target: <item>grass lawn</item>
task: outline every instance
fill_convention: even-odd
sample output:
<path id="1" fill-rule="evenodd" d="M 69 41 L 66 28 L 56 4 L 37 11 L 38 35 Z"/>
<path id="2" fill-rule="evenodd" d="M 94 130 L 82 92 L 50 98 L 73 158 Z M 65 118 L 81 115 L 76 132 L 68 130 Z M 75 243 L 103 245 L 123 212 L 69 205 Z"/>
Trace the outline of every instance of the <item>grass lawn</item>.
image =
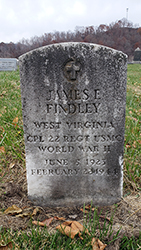
<path id="1" fill-rule="evenodd" d="M 10 182 L 17 183 L 25 174 L 25 157 L 23 133 L 20 87 L 20 82 L 19 71 L 14 72 L 0 72 L 0 184 L 0 202 L 3 196 L 3 190 L 2 185 Z M 90 235 L 83 235 L 83 240 L 78 237 L 73 239 L 63 235 L 57 231 L 49 235 L 48 229 L 44 228 L 36 227 L 29 225 L 28 230 L 11 231 L 11 230 L 5 229 L 0 224 L 0 230 L 1 234 L 0 239 L 0 250 L 2 245 L 5 245 L 12 241 L 12 248 L 9 249 L 58 249 L 62 250 L 67 249 L 72 249 L 76 250 L 83 249 L 92 249 L 91 241 L 93 236 L 96 235 L 96 229 L 99 228 L 99 239 L 107 244 L 111 241 L 115 241 L 119 236 L 119 231 L 111 239 L 112 223 L 112 216 L 110 219 L 108 225 L 105 219 L 101 229 L 101 226 L 99 220 L 100 216 L 95 209 L 92 217 L 90 210 L 87 219 L 86 217 L 83 223 L 87 225 Z M 128 64 L 127 81 L 127 98 L 126 113 L 125 136 L 124 161 L 124 197 L 125 197 L 133 193 L 137 196 L 141 196 L 141 64 Z M 141 249 L 141 232 L 137 238 L 133 236 L 129 238 L 127 235 L 120 237 L 120 249 Z M 5 209 L 5 207 L 0 206 L 0 216 L 2 216 Z M 140 215 L 138 220 L 141 220 Z M 6 247 L 1 249 L 8 249 Z M 110 249 L 107 246 L 106 249 Z"/>

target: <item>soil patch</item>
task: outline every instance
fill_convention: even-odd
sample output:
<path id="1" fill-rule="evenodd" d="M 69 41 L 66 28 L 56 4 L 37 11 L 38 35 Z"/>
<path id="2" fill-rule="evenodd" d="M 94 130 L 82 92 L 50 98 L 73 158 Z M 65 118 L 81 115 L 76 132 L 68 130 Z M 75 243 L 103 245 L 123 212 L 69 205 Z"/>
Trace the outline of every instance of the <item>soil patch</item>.
<path id="1" fill-rule="evenodd" d="M 48 218 L 57 216 L 58 217 L 63 217 L 67 220 L 76 220 L 83 224 L 83 211 L 81 211 L 82 207 L 74 207 L 66 208 L 64 207 L 60 208 L 38 207 L 39 210 L 37 214 L 33 216 L 31 216 L 35 207 L 32 202 L 28 200 L 27 195 L 25 173 L 21 179 L 19 183 L 14 181 L 5 182 L 2 184 L 0 184 L 0 227 L 6 228 L 10 228 L 14 230 L 25 230 L 31 227 L 32 220 L 42 221 Z M 120 234 L 120 239 L 115 242 L 105 249 L 119 249 L 119 242 L 121 238 L 124 234 L 129 237 L 133 236 L 138 237 L 141 230 L 141 194 L 136 192 L 131 194 L 123 199 L 115 206 L 115 205 L 103 207 L 98 207 L 98 214 L 100 214 L 100 220 L 101 228 L 104 222 L 104 218 L 110 218 L 114 211 L 113 224 L 113 234 L 117 232 L 121 227 Z M 21 208 L 26 211 L 26 216 L 20 217 L 16 217 L 16 215 L 8 215 L 3 213 L 7 208 L 12 206 L 13 204 Z M 57 225 L 59 225 L 61 221 L 53 220 L 49 227 L 49 232 L 54 232 Z M 27 209 L 29 214 L 27 217 Z"/>

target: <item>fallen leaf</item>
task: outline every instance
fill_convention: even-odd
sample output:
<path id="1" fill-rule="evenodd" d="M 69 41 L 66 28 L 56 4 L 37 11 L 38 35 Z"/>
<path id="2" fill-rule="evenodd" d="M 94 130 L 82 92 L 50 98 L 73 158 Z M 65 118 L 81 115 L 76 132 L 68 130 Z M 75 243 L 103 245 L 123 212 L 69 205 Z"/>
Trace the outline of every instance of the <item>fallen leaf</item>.
<path id="1" fill-rule="evenodd" d="M 71 225 L 72 228 L 80 229 L 78 230 L 81 231 L 81 232 L 85 230 L 85 229 L 82 224 L 81 224 L 77 221 L 73 221 Z"/>
<path id="2" fill-rule="evenodd" d="M 71 219 L 75 219 L 79 216 L 75 214 L 76 215 L 69 215 L 68 217 Z"/>
<path id="3" fill-rule="evenodd" d="M 12 214 L 12 215 L 21 213 L 22 211 L 23 210 L 15 205 L 11 205 L 13 206 L 7 208 L 4 212 L 6 214 Z"/>
<path id="4" fill-rule="evenodd" d="M 7 93 L 5 92 L 7 91 L 4 91 L 3 90 L 2 95 Z"/>
<path id="5" fill-rule="evenodd" d="M 89 211 L 85 210 L 82 208 L 79 210 L 82 211 L 84 213 L 89 213 Z"/>
<path id="6" fill-rule="evenodd" d="M 30 209 L 29 208 L 28 206 L 24 206 L 23 208 L 22 206 L 22 210 L 26 209 Z"/>
<path id="7" fill-rule="evenodd" d="M 14 107 L 13 110 L 17 111 L 17 108 Z"/>
<path id="8" fill-rule="evenodd" d="M 32 221 L 32 224 L 42 226 L 47 226 L 48 227 L 53 220 L 55 218 L 52 217 L 48 219 L 45 219 L 45 220 L 41 222 L 37 221 Z"/>
<path id="9" fill-rule="evenodd" d="M 102 243 L 99 239 L 93 238 L 91 243 L 92 247 L 92 250 L 104 250 L 107 245 Z"/>
<path id="10" fill-rule="evenodd" d="M 134 141 L 132 146 L 135 148 L 136 148 L 136 141 Z"/>
<path id="11" fill-rule="evenodd" d="M 90 204 L 86 206 L 85 205 L 85 209 L 86 209 L 90 210 L 91 206 Z"/>
<path id="12" fill-rule="evenodd" d="M 90 210 L 95 211 L 96 208 L 93 208 Z"/>
<path id="13" fill-rule="evenodd" d="M 37 221 L 32 221 L 32 224 L 42 226 L 43 226 L 45 225 L 41 222 Z"/>
<path id="14" fill-rule="evenodd" d="M 110 221 L 110 218 L 100 215 L 99 217 L 107 220 Z"/>
<path id="15" fill-rule="evenodd" d="M 5 153 L 5 149 L 4 146 L 1 146 L 0 148 L 0 152 L 3 153 Z"/>
<path id="16" fill-rule="evenodd" d="M 45 226 L 46 224 L 47 228 L 53 220 L 55 218 L 52 217 L 48 219 L 45 219 L 43 222 Z"/>
<path id="17" fill-rule="evenodd" d="M 62 224 L 56 227 L 56 229 L 57 229 L 63 234 L 68 235 L 66 236 L 71 237 L 72 240 L 75 236 L 75 235 L 79 233 L 79 229 L 73 229 L 69 226 L 67 226 Z"/>
<path id="18" fill-rule="evenodd" d="M 31 216 L 31 212 L 29 211 L 21 213 L 15 216 L 18 217 L 22 217 L 22 218 L 27 216 Z"/>
<path id="19" fill-rule="evenodd" d="M 107 244 L 103 244 L 98 238 L 98 242 L 100 249 L 101 250 L 106 249 L 104 248 L 108 245 Z"/>
<path id="20" fill-rule="evenodd" d="M 0 128 L 4 134 L 5 131 L 4 128 L 0 126 Z"/>
<path id="21" fill-rule="evenodd" d="M 83 238 L 81 236 L 81 232 L 85 232 L 84 231 L 90 235 L 87 229 L 84 228 L 83 225 L 76 221 L 65 221 L 65 222 L 55 228 L 57 229 L 63 234 L 65 234 L 73 239 L 77 233 L 78 235 L 79 233 L 79 236 L 82 240 Z"/>
<path id="22" fill-rule="evenodd" d="M 14 118 L 14 119 L 12 123 L 13 125 L 18 123 L 18 117 Z"/>
<path id="23" fill-rule="evenodd" d="M 73 221 L 67 221 L 63 222 L 63 225 L 67 225 L 70 226 Z"/>
<path id="24" fill-rule="evenodd" d="M 63 217 L 61 217 L 55 216 L 54 219 L 59 220 L 65 220 L 63 221 L 67 220 Z"/>
<path id="25" fill-rule="evenodd" d="M 9 168 L 12 169 L 15 165 L 15 163 L 10 163 Z"/>
<path id="26" fill-rule="evenodd" d="M 17 126 L 18 122 L 18 117 L 14 118 L 14 119 L 12 123 L 14 126 L 14 127 L 18 127 L 19 128 L 18 124 Z"/>
<path id="27" fill-rule="evenodd" d="M 17 217 L 23 217 L 21 218 L 28 216 L 32 216 L 33 207 L 24 207 L 26 208 L 22 208 L 22 213 L 19 214 L 15 216 Z"/>
<path id="28" fill-rule="evenodd" d="M 93 238 L 91 243 L 92 247 L 92 250 L 99 250 L 99 248 L 98 244 L 97 239 Z"/>
<path id="29" fill-rule="evenodd" d="M 73 221 L 71 225 L 71 227 L 72 229 L 77 231 L 78 230 L 79 230 L 78 235 L 79 233 L 79 237 L 83 240 L 83 238 L 81 236 L 81 232 L 83 232 L 85 230 L 83 226 L 83 225 L 76 221 Z"/>
<path id="30" fill-rule="evenodd" d="M 0 246 L 0 250 L 8 250 L 13 248 L 12 242 L 10 242 L 6 245 Z"/>
<path id="31" fill-rule="evenodd" d="M 87 206 L 84 207 L 86 208 L 82 208 L 80 209 L 82 212 L 89 213 L 90 210 L 93 211 L 95 210 L 95 208 L 91 208 L 91 205 L 87 205 Z M 89 210 L 89 211 L 88 212 L 88 210 Z"/>
<path id="32" fill-rule="evenodd" d="M 74 222 L 71 224 L 74 224 L 81 232 L 85 231 L 84 232 L 90 235 L 91 234 L 87 231 L 89 230 L 87 229 L 80 223 L 76 221 L 72 221 Z"/>
<path id="33" fill-rule="evenodd" d="M 131 118 L 135 121 L 138 121 L 138 119 L 134 117 Z"/>
<path id="34" fill-rule="evenodd" d="M 22 208 L 23 212 L 28 211 L 34 210 L 33 209 L 33 207 L 30 207 L 26 206 Z"/>
<path id="35" fill-rule="evenodd" d="M 32 216 L 36 215 L 36 214 L 40 211 L 38 207 L 36 207 L 33 211 Z"/>

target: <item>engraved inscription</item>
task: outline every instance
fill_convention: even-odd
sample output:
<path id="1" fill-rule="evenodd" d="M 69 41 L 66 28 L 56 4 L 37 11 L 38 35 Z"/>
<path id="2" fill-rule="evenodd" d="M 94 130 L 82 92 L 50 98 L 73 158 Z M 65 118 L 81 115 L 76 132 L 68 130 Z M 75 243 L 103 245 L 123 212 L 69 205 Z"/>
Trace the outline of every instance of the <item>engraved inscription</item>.
<path id="1" fill-rule="evenodd" d="M 47 135 L 48 139 L 47 141 L 51 143 L 55 143 L 62 142 L 68 143 L 73 142 L 73 143 L 78 142 L 88 142 L 92 141 L 96 143 L 105 143 L 109 142 L 113 143 L 114 142 L 118 142 L 122 141 L 122 136 L 119 134 L 101 134 L 97 135 L 97 134 L 92 135 L 86 134 L 84 135 L 61 135 L 63 136 L 57 135 Z M 45 137 L 42 135 L 27 135 L 27 141 L 30 143 L 34 143 L 38 142 L 42 143 L 45 142 Z"/>
<path id="2" fill-rule="evenodd" d="M 46 110 L 47 114 L 58 113 L 64 113 L 65 115 L 70 114 L 77 114 L 75 113 L 84 114 L 99 113 L 101 108 L 101 104 L 100 99 L 102 98 L 102 94 L 99 89 L 95 89 L 91 92 L 87 89 L 80 90 L 76 88 L 75 89 L 65 90 L 55 90 L 57 91 L 52 90 L 48 90 L 47 93 L 47 99 L 48 103 L 46 103 Z M 68 101 L 64 103 L 65 100 Z M 90 102 L 85 102 L 87 100 Z M 57 100 L 57 104 L 56 102 L 55 100 Z"/>
<path id="3" fill-rule="evenodd" d="M 102 91 L 99 90 L 101 89 L 94 89 L 90 91 L 89 89 L 85 88 L 82 90 L 79 89 L 75 87 L 73 89 L 63 90 L 65 89 L 61 90 L 59 89 L 55 91 L 54 89 L 47 89 L 46 92 L 46 100 L 49 101 L 55 101 L 56 99 L 60 101 L 66 100 L 76 101 L 83 100 L 81 101 L 90 100 L 98 100 L 102 98 Z"/>
<path id="4" fill-rule="evenodd" d="M 43 122 L 35 121 L 34 124 L 36 128 L 47 129 L 60 129 L 61 122 Z"/>
<path id="5" fill-rule="evenodd" d="M 37 175 L 39 176 L 42 175 L 55 176 L 53 175 L 58 176 L 63 175 L 67 176 L 78 175 L 78 174 L 80 170 L 81 169 L 71 169 L 67 168 L 59 169 L 61 168 L 58 168 L 54 169 L 31 169 L 31 174 L 32 176 Z"/>
<path id="6" fill-rule="evenodd" d="M 69 114 L 75 114 L 77 113 L 82 114 L 86 114 L 99 113 L 100 111 L 101 103 L 74 103 L 76 104 L 72 103 L 62 104 L 63 103 L 59 104 L 58 103 L 50 104 L 52 103 L 47 103 L 46 105 L 46 109 L 47 113 L 62 113 L 66 115 Z"/>
<path id="7" fill-rule="evenodd" d="M 47 165 L 52 165 L 53 166 L 57 164 L 58 165 L 64 166 L 62 165 L 68 165 L 68 159 L 46 159 L 45 162 Z"/>
<path id="8" fill-rule="evenodd" d="M 73 122 L 66 121 L 65 123 L 68 129 L 83 129 L 87 128 L 88 129 L 101 129 L 99 128 L 105 129 L 109 129 L 114 128 L 114 125 L 112 121 L 108 122 L 109 121 L 93 121 L 79 122 L 75 122 L 71 121 Z M 55 129 L 55 130 L 57 129 L 61 129 L 62 122 L 61 124 L 61 122 L 53 122 L 55 121 L 48 122 L 44 121 L 40 122 L 39 121 L 35 121 L 34 124 L 35 128 L 48 129 L 46 130 L 52 129 L 50 130 Z"/>
<path id="9" fill-rule="evenodd" d="M 86 165 L 105 165 L 106 163 L 106 159 L 86 159 Z"/>
<path id="10" fill-rule="evenodd" d="M 119 173 L 117 169 L 112 169 L 112 171 L 109 167 L 107 170 L 102 168 L 96 168 L 90 167 L 92 168 L 85 168 L 81 170 L 80 168 L 72 168 L 74 169 L 68 168 L 61 168 L 45 169 L 47 168 L 41 169 L 43 168 L 35 169 L 31 169 L 31 175 L 34 176 L 36 175 L 39 176 L 72 176 L 80 174 L 86 176 L 84 175 L 101 176 L 103 175 L 108 176 L 113 176 L 118 177 L 119 175 Z"/>
<path id="11" fill-rule="evenodd" d="M 113 122 L 111 120 L 110 122 L 106 121 L 94 121 L 78 122 L 70 122 L 66 121 L 66 123 L 68 127 L 68 129 L 72 128 L 74 129 L 78 129 L 82 128 L 81 129 L 85 128 L 95 129 L 104 128 L 102 129 L 114 128 Z"/>
<path id="12" fill-rule="evenodd" d="M 76 166 L 81 165 L 82 167 L 82 163 L 84 162 L 84 165 L 91 166 L 105 166 L 106 164 L 106 159 L 102 159 L 98 158 L 100 159 L 95 158 L 92 158 L 88 159 L 83 159 L 83 162 L 82 160 L 80 159 L 76 159 L 75 165 L 78 165 Z M 48 158 L 50 159 L 45 159 L 45 165 L 47 166 L 51 165 L 49 166 L 57 166 L 55 165 L 62 166 L 68 166 L 70 163 L 71 162 L 67 159 L 61 159 L 63 158 L 58 159 Z"/>
<path id="13" fill-rule="evenodd" d="M 38 146 L 39 151 L 45 152 L 46 151 L 49 153 L 72 153 L 74 150 L 74 146 L 69 146 L 71 145 L 67 146 L 63 146 L 65 145 L 61 146 Z"/>

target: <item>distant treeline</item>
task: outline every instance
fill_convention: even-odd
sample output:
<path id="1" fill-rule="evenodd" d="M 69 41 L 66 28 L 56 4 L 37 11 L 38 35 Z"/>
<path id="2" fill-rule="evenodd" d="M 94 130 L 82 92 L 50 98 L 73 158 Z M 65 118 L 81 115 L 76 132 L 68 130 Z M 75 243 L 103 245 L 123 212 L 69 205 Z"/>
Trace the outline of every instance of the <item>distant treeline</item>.
<path id="1" fill-rule="evenodd" d="M 118 21 L 107 26 L 107 25 L 102 24 L 98 27 L 91 26 L 87 27 L 76 27 L 74 32 L 69 31 L 65 32 L 58 32 L 56 31 L 52 33 L 46 33 L 41 36 L 36 36 L 30 39 L 23 39 L 19 42 L 15 44 L 11 42 L 10 43 L 6 43 L 0 42 L 0 57 L 8 58 L 9 57 L 13 58 L 17 58 L 24 53 L 36 48 L 47 45 L 52 44 L 63 42 L 79 42 L 94 43 L 106 46 L 122 51 L 127 54 L 129 58 L 134 55 L 134 51 L 137 47 L 141 47 L 141 27 L 136 27 L 130 22 L 126 18 Z"/>

